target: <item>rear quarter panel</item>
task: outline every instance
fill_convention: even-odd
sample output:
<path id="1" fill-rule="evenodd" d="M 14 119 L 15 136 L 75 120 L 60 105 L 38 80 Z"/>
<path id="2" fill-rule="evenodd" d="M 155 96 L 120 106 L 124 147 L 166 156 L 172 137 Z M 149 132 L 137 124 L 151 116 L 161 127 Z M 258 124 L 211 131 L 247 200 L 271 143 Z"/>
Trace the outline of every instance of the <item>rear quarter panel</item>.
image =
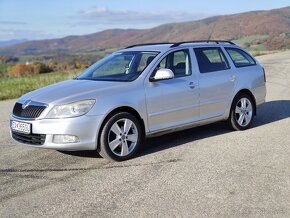
<path id="1" fill-rule="evenodd" d="M 255 102 L 257 106 L 265 102 L 266 94 L 266 85 L 264 79 L 264 72 L 263 68 L 260 63 L 245 50 L 237 46 L 236 48 L 240 49 L 244 51 L 250 55 L 256 62 L 256 65 L 250 66 L 240 67 L 236 67 L 233 62 L 228 53 L 225 51 L 226 56 L 234 70 L 236 71 L 235 76 L 236 74 L 236 82 L 235 89 L 233 93 L 232 100 L 229 104 L 228 109 L 225 113 L 225 119 L 227 119 L 229 115 L 232 102 L 237 93 L 242 90 L 245 89 L 250 90 L 253 95 L 255 99 Z M 225 48 L 227 47 L 226 45 Z M 228 46 L 231 47 L 233 46 Z"/>
<path id="2" fill-rule="evenodd" d="M 264 74 L 262 66 L 260 64 L 256 64 L 258 65 L 252 66 L 239 68 L 235 68 L 237 69 L 237 88 L 236 92 L 237 92 L 242 89 L 249 89 L 253 94 L 255 98 L 256 104 L 258 105 L 264 102 L 265 101 L 266 93 L 266 88 L 264 80 Z"/>

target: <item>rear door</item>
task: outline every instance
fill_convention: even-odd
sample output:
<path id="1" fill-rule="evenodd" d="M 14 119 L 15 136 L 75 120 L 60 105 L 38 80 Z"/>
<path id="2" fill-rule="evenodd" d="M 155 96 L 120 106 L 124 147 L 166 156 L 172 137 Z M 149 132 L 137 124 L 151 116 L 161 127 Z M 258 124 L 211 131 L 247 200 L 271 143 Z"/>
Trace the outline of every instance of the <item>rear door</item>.
<path id="1" fill-rule="evenodd" d="M 200 105 L 200 119 L 206 119 L 223 115 L 231 100 L 235 85 L 236 81 L 236 74 L 235 70 L 231 68 L 229 63 L 221 47 L 203 47 L 199 48 L 194 48 L 194 52 L 196 57 L 197 62 L 199 71 Z"/>
<path id="2" fill-rule="evenodd" d="M 151 75 L 152 77 L 158 69 L 164 68 L 171 69 L 174 74 L 174 78 L 169 80 L 155 81 L 156 82 L 145 81 L 146 100 L 148 116 L 148 122 L 150 131 L 154 131 L 180 125 L 198 120 L 199 116 L 199 97 L 196 74 L 192 74 L 191 56 L 193 52 L 188 49 L 183 49 L 174 51 L 165 56 L 161 61 L 156 64 Z"/>

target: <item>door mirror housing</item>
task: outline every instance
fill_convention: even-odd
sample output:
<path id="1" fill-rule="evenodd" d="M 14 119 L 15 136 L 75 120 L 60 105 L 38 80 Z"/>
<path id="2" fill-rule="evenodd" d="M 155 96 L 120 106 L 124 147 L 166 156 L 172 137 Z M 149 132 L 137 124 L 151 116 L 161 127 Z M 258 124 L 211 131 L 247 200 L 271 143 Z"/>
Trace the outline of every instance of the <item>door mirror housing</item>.
<path id="1" fill-rule="evenodd" d="M 153 82 L 162 80 L 166 80 L 173 79 L 174 77 L 174 72 L 173 74 L 172 70 L 168 69 L 161 69 L 157 70 L 157 71 L 153 77 L 150 77 L 150 82 Z"/>

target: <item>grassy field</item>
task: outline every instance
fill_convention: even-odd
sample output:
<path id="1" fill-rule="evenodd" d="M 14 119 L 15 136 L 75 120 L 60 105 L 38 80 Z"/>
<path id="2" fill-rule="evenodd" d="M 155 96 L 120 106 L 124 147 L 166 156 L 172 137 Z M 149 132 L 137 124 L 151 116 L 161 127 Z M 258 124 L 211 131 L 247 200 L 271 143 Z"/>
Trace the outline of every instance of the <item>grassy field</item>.
<path id="1" fill-rule="evenodd" d="M 1 73 L 1 72 L 5 72 L 7 70 L 8 66 L 7 64 L 1 64 L 0 62 L 0 75 Z"/>
<path id="2" fill-rule="evenodd" d="M 243 47 L 245 47 L 246 43 L 249 43 L 250 45 L 251 46 L 247 47 L 247 50 L 254 51 L 266 51 L 266 49 L 264 45 L 260 44 L 251 44 L 256 40 L 263 40 L 268 38 L 269 36 L 265 34 L 266 35 L 257 35 L 245 36 L 240 38 L 236 40 L 233 40 L 233 42 Z"/>
<path id="3" fill-rule="evenodd" d="M 18 77 L 0 77 L 0 100 L 3 100 L 17 98 L 26 93 L 47 85 L 73 78 L 80 73 L 78 72 L 80 71 L 73 71 L 71 72 L 57 72 L 37 75 L 32 76 Z"/>

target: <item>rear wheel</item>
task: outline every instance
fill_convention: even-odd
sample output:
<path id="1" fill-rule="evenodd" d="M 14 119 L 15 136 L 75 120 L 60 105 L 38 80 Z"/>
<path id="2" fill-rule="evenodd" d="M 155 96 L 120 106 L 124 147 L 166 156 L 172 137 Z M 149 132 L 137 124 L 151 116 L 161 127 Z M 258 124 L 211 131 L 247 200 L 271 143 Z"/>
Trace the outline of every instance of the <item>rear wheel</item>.
<path id="1" fill-rule="evenodd" d="M 228 121 L 230 126 L 235 130 L 243 130 L 248 129 L 251 125 L 253 120 L 254 112 L 254 105 L 253 101 L 249 95 L 242 93 L 236 96 L 232 104 L 229 120 Z"/>
<path id="2" fill-rule="evenodd" d="M 133 157 L 138 151 L 142 143 L 143 135 L 141 127 L 139 121 L 132 115 L 126 112 L 121 112 L 115 114 L 107 120 L 101 132 L 100 141 L 99 152 L 102 157 L 113 160 L 117 161 L 121 161 L 129 159 Z"/>

